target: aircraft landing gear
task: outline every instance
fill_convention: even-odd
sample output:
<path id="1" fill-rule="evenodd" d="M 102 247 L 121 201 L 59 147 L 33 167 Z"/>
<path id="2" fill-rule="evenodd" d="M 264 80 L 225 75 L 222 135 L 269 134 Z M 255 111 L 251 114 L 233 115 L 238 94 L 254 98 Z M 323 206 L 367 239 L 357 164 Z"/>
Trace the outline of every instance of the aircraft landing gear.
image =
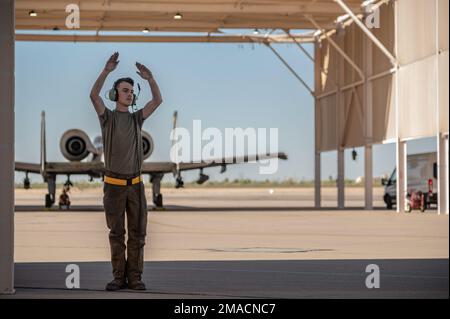
<path id="1" fill-rule="evenodd" d="M 45 197 L 45 208 L 50 209 L 54 203 L 55 202 L 53 196 L 52 198 L 51 194 L 46 194 Z"/>
<path id="2" fill-rule="evenodd" d="M 152 193 L 153 205 L 154 203 L 156 209 L 164 208 L 163 207 L 163 197 L 161 193 L 160 192 L 160 184 L 164 174 L 160 173 L 155 173 L 157 174 L 151 174 L 150 182 L 152 183 Z"/>
<path id="3" fill-rule="evenodd" d="M 48 175 L 45 179 L 46 183 L 47 181 L 48 189 L 48 194 L 45 195 L 45 208 L 50 209 L 55 202 L 56 184 L 56 175 Z"/>
<path id="4" fill-rule="evenodd" d="M 179 172 L 176 178 L 175 185 L 175 187 L 176 189 L 181 188 L 185 187 L 184 186 L 184 182 L 182 178 L 180 173 Z"/>
<path id="5" fill-rule="evenodd" d="M 26 175 L 23 181 L 24 189 L 30 189 L 30 180 L 28 176 L 28 172 L 26 172 Z"/>

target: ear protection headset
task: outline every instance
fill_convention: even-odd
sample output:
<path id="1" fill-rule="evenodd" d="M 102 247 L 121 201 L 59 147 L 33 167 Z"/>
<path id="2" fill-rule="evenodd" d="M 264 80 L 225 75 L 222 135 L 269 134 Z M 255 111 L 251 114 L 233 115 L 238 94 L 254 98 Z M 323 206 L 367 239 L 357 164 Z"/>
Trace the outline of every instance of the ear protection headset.
<path id="1" fill-rule="evenodd" d="M 118 98 L 119 94 L 117 89 L 115 88 L 113 88 L 108 91 L 108 98 L 112 101 L 118 101 Z M 137 98 L 136 94 L 133 94 L 133 98 L 132 103 L 133 107 L 136 104 Z"/>
<path id="2" fill-rule="evenodd" d="M 116 85 L 115 83 L 112 89 L 111 89 L 107 92 L 109 100 L 116 102 L 118 99 L 119 93 L 116 87 Z M 138 82 L 138 95 L 134 94 L 133 95 L 132 106 L 135 106 L 139 95 L 140 93 L 140 86 Z"/>

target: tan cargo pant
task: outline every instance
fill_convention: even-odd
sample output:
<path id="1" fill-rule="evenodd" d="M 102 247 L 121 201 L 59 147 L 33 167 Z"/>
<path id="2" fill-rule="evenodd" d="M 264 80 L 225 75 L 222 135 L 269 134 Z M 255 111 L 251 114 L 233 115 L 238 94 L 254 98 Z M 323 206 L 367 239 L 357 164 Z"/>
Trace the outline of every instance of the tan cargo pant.
<path id="1" fill-rule="evenodd" d="M 111 259 L 113 271 L 113 275 L 115 279 L 123 279 L 128 278 L 129 281 L 140 280 L 143 272 L 143 259 L 147 222 L 147 204 L 145 196 L 145 189 L 142 181 L 139 188 L 139 184 L 127 186 L 120 186 L 104 183 L 104 197 L 103 199 L 107 225 L 109 229 L 109 239 L 111 251 Z M 125 211 L 127 218 L 128 238 L 126 246 L 125 244 Z M 141 205 L 141 214 L 139 211 L 139 202 Z M 139 199 L 139 190 L 141 194 Z M 127 257 L 124 256 L 127 252 Z"/>

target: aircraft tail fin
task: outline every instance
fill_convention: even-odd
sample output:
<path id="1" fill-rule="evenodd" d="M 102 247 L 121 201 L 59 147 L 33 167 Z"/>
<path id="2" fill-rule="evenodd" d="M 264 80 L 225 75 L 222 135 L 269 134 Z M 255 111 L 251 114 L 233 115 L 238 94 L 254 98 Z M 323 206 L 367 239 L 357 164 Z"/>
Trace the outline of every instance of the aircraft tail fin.
<path id="1" fill-rule="evenodd" d="M 46 139 L 45 120 L 45 111 L 41 111 L 41 122 L 40 149 L 40 166 L 41 174 L 45 176 L 46 160 Z"/>

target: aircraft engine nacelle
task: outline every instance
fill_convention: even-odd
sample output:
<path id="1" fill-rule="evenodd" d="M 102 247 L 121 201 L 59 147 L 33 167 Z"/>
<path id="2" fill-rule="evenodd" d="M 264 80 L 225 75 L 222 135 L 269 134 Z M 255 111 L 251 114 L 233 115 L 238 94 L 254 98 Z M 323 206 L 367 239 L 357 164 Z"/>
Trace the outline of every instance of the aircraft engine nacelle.
<path id="1" fill-rule="evenodd" d="M 72 161 L 80 161 L 84 159 L 91 153 L 95 155 L 103 151 L 101 144 L 101 138 L 96 138 L 95 145 L 91 142 L 87 134 L 81 130 L 77 129 L 72 129 L 65 132 L 61 138 L 60 143 L 60 149 L 63 155 L 67 160 Z M 152 138 L 150 134 L 142 130 L 142 142 L 143 160 L 147 159 L 152 153 L 154 149 L 154 143 Z"/>
<path id="2" fill-rule="evenodd" d="M 142 149 L 143 153 L 143 158 L 144 160 L 148 158 L 152 153 L 154 149 L 154 143 L 152 138 L 150 134 L 145 131 L 142 130 L 142 141 L 143 145 Z"/>
<path id="3" fill-rule="evenodd" d="M 60 142 L 60 149 L 63 155 L 67 160 L 72 161 L 80 161 L 87 157 L 91 153 L 96 153 L 97 151 L 86 133 L 81 130 L 77 129 L 72 129 L 65 132 L 62 136 Z"/>

